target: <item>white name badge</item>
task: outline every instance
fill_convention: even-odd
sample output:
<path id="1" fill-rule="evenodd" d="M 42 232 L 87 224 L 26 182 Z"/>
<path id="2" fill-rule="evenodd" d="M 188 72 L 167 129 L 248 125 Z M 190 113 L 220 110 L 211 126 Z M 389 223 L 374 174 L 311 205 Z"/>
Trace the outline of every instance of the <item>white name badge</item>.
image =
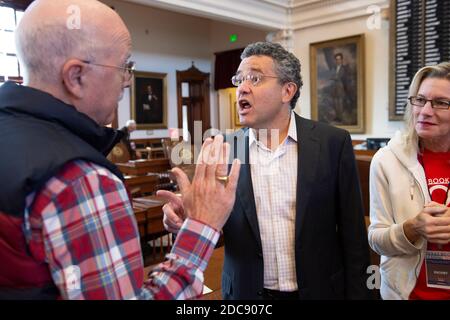
<path id="1" fill-rule="evenodd" d="M 427 286 L 429 287 L 446 289 L 450 290 L 450 251 L 427 251 L 425 259 L 426 259 L 426 264 Z"/>

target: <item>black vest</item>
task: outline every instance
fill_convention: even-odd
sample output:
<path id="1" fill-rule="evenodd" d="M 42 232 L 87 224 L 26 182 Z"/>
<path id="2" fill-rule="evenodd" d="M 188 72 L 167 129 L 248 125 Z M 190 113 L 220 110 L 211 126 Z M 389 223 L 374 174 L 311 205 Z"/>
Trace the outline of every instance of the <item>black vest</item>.
<path id="1" fill-rule="evenodd" d="M 23 220 L 26 203 L 26 198 L 30 193 L 39 191 L 50 178 L 56 174 L 67 163 L 77 159 L 85 160 L 99 165 L 106 168 L 123 180 L 122 175 L 115 165 L 108 161 L 105 156 L 122 137 L 124 133 L 108 128 L 99 126 L 91 119 L 78 111 L 72 106 L 66 104 L 47 93 L 27 87 L 17 85 L 11 82 L 6 82 L 0 89 L 0 215 L 9 215 Z M 55 299 L 60 294 L 50 278 L 48 284 L 43 287 L 13 288 L 0 288 L 0 299 Z M 18 252 L 12 257 L 21 256 L 28 261 L 22 272 L 30 271 L 30 262 L 33 258 L 27 259 L 29 254 L 27 248 L 22 248 L 23 252 Z M 13 239 L 0 239 L 0 250 L 9 250 L 15 246 L 8 245 Z M 12 259 L 11 263 L 22 271 L 21 262 Z M 33 272 L 42 272 L 42 266 L 37 264 Z"/>
<path id="2" fill-rule="evenodd" d="M 78 159 L 82 159 L 99 165 L 108 169 L 123 180 L 122 175 L 115 165 L 108 161 L 105 157 L 118 141 L 122 138 L 123 134 L 113 129 L 99 126 L 87 116 L 79 112 L 72 106 L 66 104 L 47 93 L 25 86 L 20 86 L 7 81 L 0 89 L 0 211 L 15 216 L 22 216 L 25 208 L 25 200 L 27 195 L 38 190 L 68 162 Z"/>

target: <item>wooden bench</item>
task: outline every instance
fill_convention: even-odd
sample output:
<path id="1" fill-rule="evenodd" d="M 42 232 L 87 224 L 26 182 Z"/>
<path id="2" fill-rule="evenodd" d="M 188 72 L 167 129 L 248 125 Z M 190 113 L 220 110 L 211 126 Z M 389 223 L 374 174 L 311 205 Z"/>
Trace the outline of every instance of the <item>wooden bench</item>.
<path id="1" fill-rule="evenodd" d="M 126 163 L 116 163 L 116 165 L 123 174 L 128 175 L 135 175 L 133 176 L 141 175 L 145 175 L 149 173 L 158 173 L 167 172 L 170 168 L 169 160 L 166 158 L 160 158 L 162 159 L 136 160 L 132 160 Z"/>
<path id="2" fill-rule="evenodd" d="M 154 193 L 157 189 L 157 188 L 160 183 L 160 179 L 159 174 L 151 173 L 150 174 L 137 176 L 124 176 L 125 180 L 125 184 L 133 197 L 136 196 L 141 196 L 147 194 Z"/>

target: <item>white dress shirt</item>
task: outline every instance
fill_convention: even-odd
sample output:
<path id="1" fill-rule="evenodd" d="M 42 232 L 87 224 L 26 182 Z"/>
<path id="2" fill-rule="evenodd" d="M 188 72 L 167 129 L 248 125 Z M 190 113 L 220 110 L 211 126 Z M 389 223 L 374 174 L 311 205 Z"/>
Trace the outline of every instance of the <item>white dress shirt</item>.
<path id="1" fill-rule="evenodd" d="M 249 133 L 249 158 L 258 222 L 262 245 L 264 265 L 264 288 L 282 291 L 297 291 L 295 256 L 295 229 L 297 174 L 297 133 L 294 112 L 291 112 L 288 134 L 284 141 L 273 151 L 269 149 L 261 142 L 261 138 L 257 140 L 253 128 Z"/>

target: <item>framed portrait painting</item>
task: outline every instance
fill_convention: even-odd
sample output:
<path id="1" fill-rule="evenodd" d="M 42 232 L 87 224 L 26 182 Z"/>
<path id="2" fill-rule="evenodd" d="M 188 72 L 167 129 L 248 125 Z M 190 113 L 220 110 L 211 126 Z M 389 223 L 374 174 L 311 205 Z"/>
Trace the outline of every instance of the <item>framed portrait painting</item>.
<path id="1" fill-rule="evenodd" d="M 240 121 L 238 112 L 237 101 L 236 92 L 236 88 L 230 88 L 226 89 L 223 89 L 227 92 L 228 96 L 231 113 L 230 112 L 231 127 L 232 129 L 237 130 L 238 130 L 243 127 Z"/>
<path id="2" fill-rule="evenodd" d="M 351 133 L 364 133 L 365 129 L 364 122 L 364 35 L 358 35 L 349 37 L 310 44 L 311 78 L 311 115 L 312 119 L 327 123 L 345 129 Z"/>
<path id="3" fill-rule="evenodd" d="M 134 74 L 131 89 L 131 116 L 136 122 L 138 130 L 155 129 L 167 129 L 167 75 L 168 74 L 136 71 Z"/>
<path id="4" fill-rule="evenodd" d="M 238 111 L 237 105 L 237 101 L 234 101 L 232 105 L 232 125 L 234 129 L 239 129 L 243 127 L 240 121 Z"/>

